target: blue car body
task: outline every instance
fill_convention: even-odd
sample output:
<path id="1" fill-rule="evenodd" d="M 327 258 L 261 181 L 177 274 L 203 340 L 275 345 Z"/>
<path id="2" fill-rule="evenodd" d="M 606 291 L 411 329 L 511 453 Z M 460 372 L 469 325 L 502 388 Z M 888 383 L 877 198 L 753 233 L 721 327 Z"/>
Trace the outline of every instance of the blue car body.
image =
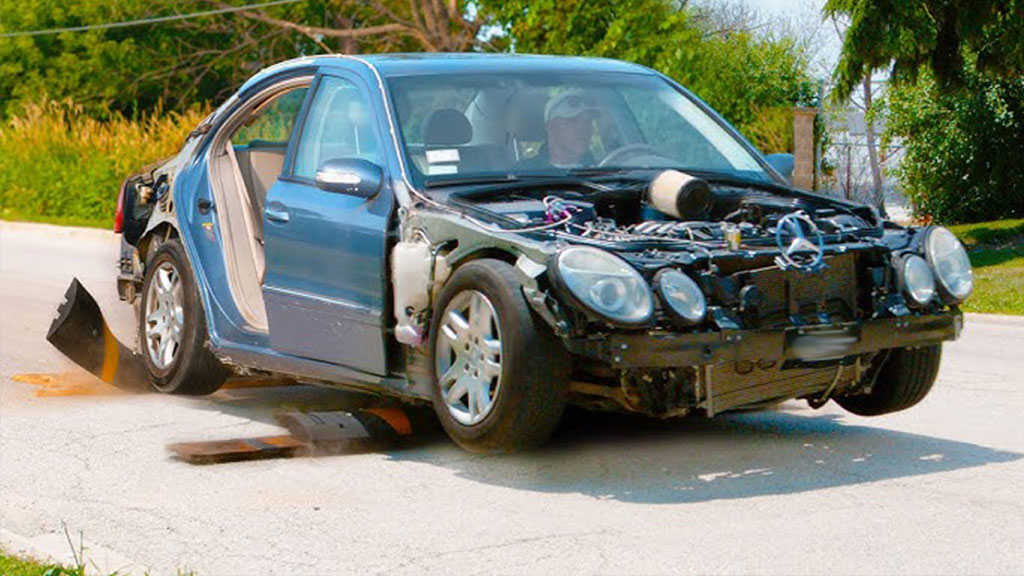
<path id="1" fill-rule="evenodd" d="M 119 290 L 125 300 L 134 300 L 141 284 L 140 249 L 149 238 L 179 236 L 193 271 L 205 314 L 208 346 L 221 361 L 242 370 L 263 371 L 392 394 L 411 400 L 430 401 L 433 376 L 415 335 L 399 334 L 392 265 L 394 246 L 412 239 L 411 229 L 437 231 L 441 242 L 431 242 L 431 259 L 450 240 L 445 264 L 452 269 L 482 253 L 513 263 L 523 278 L 523 293 L 533 311 L 559 336 L 573 356 L 599 362 L 624 375 L 655 368 L 694 367 L 687 405 L 675 411 L 640 410 L 609 391 L 609 397 L 629 409 L 663 415 L 702 406 L 710 416 L 719 409 L 783 398 L 832 393 L 837 385 L 854 394 L 863 374 L 861 361 L 871 362 L 882 348 L 938 344 L 959 334 L 961 318 L 952 300 L 931 302 L 911 311 L 897 292 L 889 264 L 890 253 L 921 251 L 918 231 L 886 225 L 872 208 L 794 189 L 748 141 L 704 103 L 675 82 L 648 68 L 615 60 L 537 56 L 458 54 L 400 55 L 324 56 L 295 59 L 271 67 L 255 75 L 196 129 L 177 156 L 145 174 L 143 181 L 155 189 L 157 208 L 147 215 L 142 231 L 123 242 Z M 542 240 L 484 224 L 457 211 L 430 210 L 432 201 L 413 176 L 399 131 L 394 94 L 389 93 L 389 80 L 422 75 L 442 76 L 474 72 L 577 74 L 604 72 L 658 78 L 685 95 L 750 157 L 765 179 L 756 185 L 787 200 L 766 201 L 770 209 L 816 205 L 829 218 L 858 223 L 825 242 L 817 236 L 817 260 L 866 255 L 841 278 L 842 266 L 833 266 L 826 287 L 838 294 L 850 281 L 875 285 L 849 297 L 853 308 L 865 308 L 846 316 L 819 306 L 814 314 L 803 316 L 790 301 L 786 324 L 759 331 L 760 324 L 740 317 L 743 304 L 725 298 L 709 310 L 704 324 L 682 328 L 658 314 L 644 334 L 599 323 L 555 281 L 538 288 L 536 281 L 566 242 Z M 280 174 L 267 191 L 261 217 L 265 275 L 260 283 L 269 330 L 254 330 L 237 304 L 226 262 L 221 211 L 210 181 L 215 139 L 235 113 L 268 88 L 297 78 L 310 83 L 287 145 Z M 354 86 L 371 106 L 367 128 L 379 143 L 383 185 L 369 197 L 324 191 L 313 179 L 298 177 L 295 168 L 297 149 L 319 86 L 339 78 Z M 643 250 L 628 248 L 620 255 L 654 284 L 659 267 L 670 265 L 704 276 L 702 288 L 712 299 L 719 287 L 712 259 L 739 261 L 781 257 L 787 251 L 779 231 L 751 240 L 756 249 L 742 250 L 725 242 L 710 249 L 699 246 L 654 264 Z M 774 373 L 788 367 L 789 342 L 811 322 L 855 342 L 842 362 L 856 358 L 855 376 L 833 374 L 835 363 L 800 365 L 814 373 L 801 387 L 779 388 Z M 757 365 L 765 374 L 762 389 L 714 397 L 710 367 L 757 360 L 759 354 L 765 357 Z M 737 369 L 726 376 L 740 388 L 747 373 Z M 431 282 L 444 283 L 433 275 L 443 268 L 431 261 Z M 595 324 L 606 330 L 598 337 L 586 331 Z M 424 297 L 428 303 L 437 293 L 429 283 Z M 783 264 L 769 273 L 790 274 Z M 803 271 L 815 275 L 825 266 Z M 706 261 L 707 273 L 695 267 Z"/>

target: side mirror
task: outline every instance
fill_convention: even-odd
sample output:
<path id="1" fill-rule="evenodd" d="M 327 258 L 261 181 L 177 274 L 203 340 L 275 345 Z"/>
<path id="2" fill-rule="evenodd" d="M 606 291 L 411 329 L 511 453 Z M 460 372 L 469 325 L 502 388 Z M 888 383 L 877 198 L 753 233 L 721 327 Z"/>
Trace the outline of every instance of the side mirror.
<path id="1" fill-rule="evenodd" d="M 378 193 L 382 185 L 384 176 L 382 168 L 376 164 L 367 160 L 350 158 L 331 159 L 320 166 L 316 174 L 315 181 L 317 187 L 325 191 L 346 194 L 369 199 Z"/>
<path id="2" fill-rule="evenodd" d="M 787 153 L 778 153 L 774 154 L 770 154 L 765 157 L 766 161 L 778 172 L 784 176 L 787 180 L 791 182 L 795 164 L 795 158 L 793 154 Z"/>

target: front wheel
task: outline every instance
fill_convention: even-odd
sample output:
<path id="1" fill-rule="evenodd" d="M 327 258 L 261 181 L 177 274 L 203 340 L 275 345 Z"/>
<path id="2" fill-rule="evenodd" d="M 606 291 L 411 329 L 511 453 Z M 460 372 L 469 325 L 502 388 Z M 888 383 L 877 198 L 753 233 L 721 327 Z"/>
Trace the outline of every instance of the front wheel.
<path id="1" fill-rule="evenodd" d="M 509 452 L 538 446 L 548 439 L 559 423 L 565 405 L 570 361 L 566 349 L 529 309 L 522 294 L 522 285 L 513 267 L 501 260 L 482 259 L 467 264 L 456 271 L 441 293 L 434 314 L 429 345 L 432 351 L 434 375 L 433 400 L 435 411 L 449 436 L 463 448 L 477 452 Z"/>
<path id="2" fill-rule="evenodd" d="M 907 409 L 920 402 L 928 394 L 937 376 L 941 358 L 941 344 L 917 348 L 904 348 L 891 350 L 881 367 L 870 393 L 836 398 L 836 402 L 848 411 L 861 416 L 875 416 Z"/>
<path id="3" fill-rule="evenodd" d="M 173 239 L 162 244 L 148 260 L 143 285 L 139 319 L 139 340 L 151 385 L 159 392 L 198 395 L 209 394 L 220 388 L 229 373 L 205 345 L 207 336 L 205 319 L 197 287 L 182 245 Z"/>

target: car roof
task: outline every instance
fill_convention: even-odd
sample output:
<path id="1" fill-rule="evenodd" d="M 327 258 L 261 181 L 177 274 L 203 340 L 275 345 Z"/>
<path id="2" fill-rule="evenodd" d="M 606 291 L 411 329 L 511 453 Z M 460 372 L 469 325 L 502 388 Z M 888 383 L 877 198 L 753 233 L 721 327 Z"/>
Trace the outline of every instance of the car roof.
<path id="1" fill-rule="evenodd" d="M 372 66 L 384 77 L 425 74 L 472 72 L 493 72 L 497 70 L 504 72 L 544 71 L 559 72 L 625 72 L 655 74 L 651 69 L 635 64 L 618 60 L 602 58 L 514 54 L 450 53 L 392 53 L 380 54 L 355 55 L 351 58 L 345 55 L 328 55 L 301 57 L 284 61 L 265 68 L 251 78 L 242 86 L 242 90 L 272 75 L 306 67 L 335 67 L 350 66 L 353 58 L 364 61 Z"/>
<path id="2" fill-rule="evenodd" d="M 542 71 L 635 72 L 653 74 L 651 70 L 635 64 L 618 60 L 598 58 L 523 54 L 447 53 L 413 53 L 409 54 L 378 54 L 361 57 L 374 65 L 383 76 L 394 76 L 425 73 L 460 72 L 493 72 L 499 70 L 505 72 Z"/>

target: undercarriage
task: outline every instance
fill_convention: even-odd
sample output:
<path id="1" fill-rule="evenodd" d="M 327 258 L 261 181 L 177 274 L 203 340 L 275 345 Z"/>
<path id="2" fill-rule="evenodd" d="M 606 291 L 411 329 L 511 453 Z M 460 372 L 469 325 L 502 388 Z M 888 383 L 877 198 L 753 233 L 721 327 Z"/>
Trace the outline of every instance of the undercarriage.
<path id="1" fill-rule="evenodd" d="M 698 409 L 710 416 L 728 410 L 805 397 L 816 408 L 832 397 L 868 392 L 890 349 L 933 345 L 959 337 L 963 315 L 955 312 L 903 319 L 881 319 L 835 325 L 728 331 L 697 334 L 663 333 L 623 335 L 572 340 L 567 344 L 585 367 L 596 361 L 602 368 L 580 371 L 570 388 L 579 403 L 601 408 L 625 409 L 660 417 L 679 416 Z"/>

